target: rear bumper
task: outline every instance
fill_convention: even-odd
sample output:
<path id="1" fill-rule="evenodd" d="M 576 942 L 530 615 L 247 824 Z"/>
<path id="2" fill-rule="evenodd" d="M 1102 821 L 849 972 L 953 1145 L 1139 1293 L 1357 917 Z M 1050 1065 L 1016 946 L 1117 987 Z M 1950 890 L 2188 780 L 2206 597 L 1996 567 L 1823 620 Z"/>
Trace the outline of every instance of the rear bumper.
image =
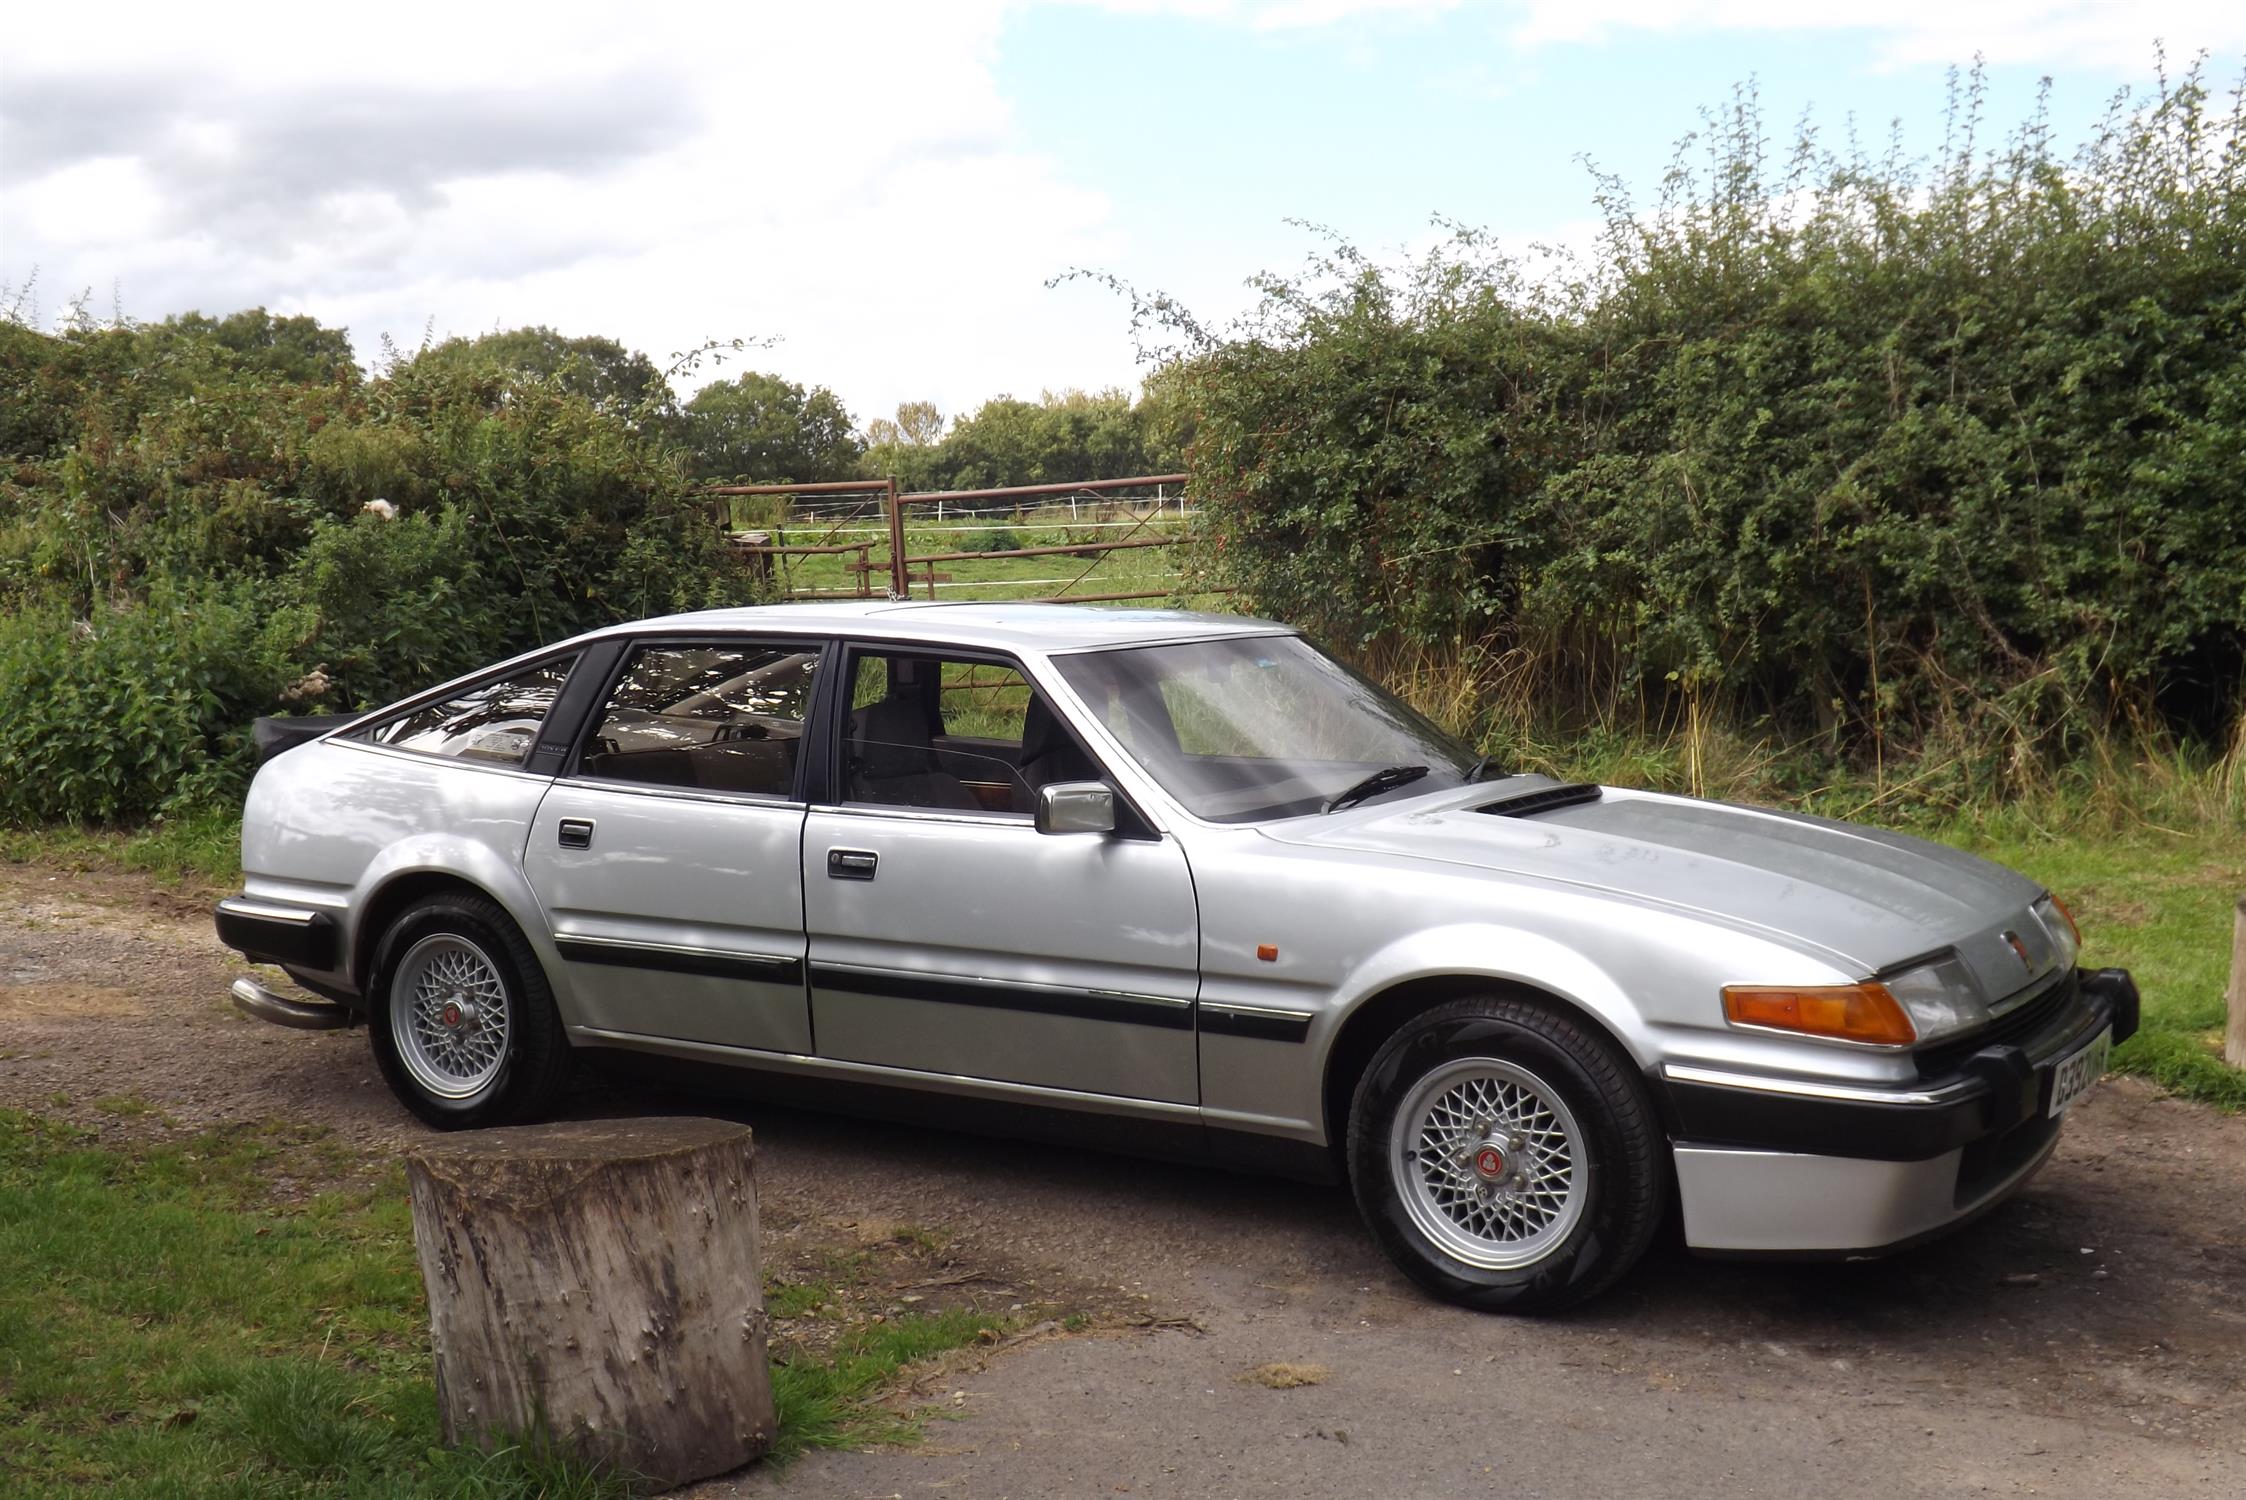
<path id="1" fill-rule="evenodd" d="M 2135 1032 L 2140 1005 L 2135 984 L 2125 970 L 2082 974 L 2030 1034 L 1975 1051 L 1946 1076 L 1892 1089 L 1749 1076 L 1675 1065 L 1664 1068 L 1659 1082 L 1669 1118 L 1688 1244 L 1698 1249 L 1740 1252 L 1875 1253 L 1897 1249 L 1961 1224 L 2003 1200 L 2050 1157 L 2061 1123 L 2048 1115 L 2055 1064 L 2110 1026 L 2117 1044 Z"/>
<path id="2" fill-rule="evenodd" d="M 219 940 L 251 960 L 319 972 L 331 971 L 336 965 L 339 931 L 335 918 L 327 912 L 238 895 L 218 902 L 213 916 Z"/>

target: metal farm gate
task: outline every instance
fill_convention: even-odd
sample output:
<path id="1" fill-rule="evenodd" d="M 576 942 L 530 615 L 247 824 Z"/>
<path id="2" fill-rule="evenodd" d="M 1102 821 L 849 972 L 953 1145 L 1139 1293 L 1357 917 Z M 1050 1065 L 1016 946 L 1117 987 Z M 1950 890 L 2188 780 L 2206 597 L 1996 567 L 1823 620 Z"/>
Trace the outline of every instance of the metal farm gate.
<path id="1" fill-rule="evenodd" d="M 1187 475 L 1172 474 L 961 491 L 899 492 L 893 479 L 713 486 L 701 491 L 714 501 L 729 545 L 788 599 L 948 597 L 1092 602 L 1173 598 L 1184 578 L 1177 570 L 1150 568 L 1137 558 L 1179 545 L 1191 515 L 1183 493 Z M 746 528 L 735 526 L 735 497 L 785 498 L 787 514 L 774 524 Z M 1061 540 L 1022 545 L 1014 533 L 1060 533 Z M 1016 560 L 1037 560 L 1030 576 L 1007 576 Z M 1118 554 L 1132 555 L 1123 579 L 1107 564 Z M 1229 590 L 1195 586 L 1196 595 L 1226 594 Z M 1087 559 L 1080 570 L 1066 565 L 1073 559 Z"/>

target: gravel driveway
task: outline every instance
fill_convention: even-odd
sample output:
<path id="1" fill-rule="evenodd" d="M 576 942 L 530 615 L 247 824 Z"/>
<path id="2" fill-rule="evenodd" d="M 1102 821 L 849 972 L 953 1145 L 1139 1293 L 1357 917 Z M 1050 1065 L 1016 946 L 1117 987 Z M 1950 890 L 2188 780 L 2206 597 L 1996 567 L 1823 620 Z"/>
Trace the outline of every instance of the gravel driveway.
<path id="1" fill-rule="evenodd" d="M 2055 1161 L 2016 1201 L 1957 1237 L 1886 1262 L 1811 1266 L 1706 1262 L 1663 1247 L 1615 1292 L 1576 1314 L 1531 1322 L 1467 1313 L 1425 1301 L 1378 1257 L 1341 1191 L 721 1102 L 694 1105 L 758 1127 L 763 1194 L 778 1218 L 924 1225 L 947 1234 L 952 1255 L 1014 1286 L 1146 1310 L 1151 1326 L 1033 1342 L 923 1386 L 950 1413 L 918 1448 L 815 1455 L 786 1472 L 702 1485 L 697 1496 L 1385 1495 L 2197 1495 L 2246 1495 L 2246 1120 L 2171 1100 L 2132 1080 L 2111 1080 L 2076 1113 Z M 421 1133 L 380 1087 L 360 1035 L 290 1033 L 235 1017 L 223 989 L 244 968 L 214 942 L 200 906 L 138 881 L 0 865 L 0 1102 L 127 1132 L 278 1118 L 315 1121 L 380 1151 Z M 581 1112 L 663 1112 L 676 1101 L 597 1084 L 576 1097 Z M 101 1108 L 119 1096 L 148 1101 L 170 1124 Z M 1248 1373 L 1273 1362 L 1302 1367 L 1268 1385 Z"/>

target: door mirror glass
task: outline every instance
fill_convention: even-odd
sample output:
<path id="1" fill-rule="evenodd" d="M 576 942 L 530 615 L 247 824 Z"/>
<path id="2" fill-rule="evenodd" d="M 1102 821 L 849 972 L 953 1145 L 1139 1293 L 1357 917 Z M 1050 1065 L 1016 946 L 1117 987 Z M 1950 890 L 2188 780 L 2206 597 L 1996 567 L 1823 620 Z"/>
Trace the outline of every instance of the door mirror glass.
<path id="1" fill-rule="evenodd" d="M 1114 791 L 1102 782 L 1067 782 L 1044 785 L 1039 791 L 1034 821 L 1037 832 L 1051 834 L 1082 833 L 1112 834 L 1115 827 Z"/>

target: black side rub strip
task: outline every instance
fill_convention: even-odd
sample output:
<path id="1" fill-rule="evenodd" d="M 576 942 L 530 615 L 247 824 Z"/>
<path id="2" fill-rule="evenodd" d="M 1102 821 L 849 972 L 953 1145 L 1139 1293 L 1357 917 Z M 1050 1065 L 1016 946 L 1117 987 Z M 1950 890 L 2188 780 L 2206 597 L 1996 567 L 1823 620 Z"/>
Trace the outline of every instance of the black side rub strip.
<path id="1" fill-rule="evenodd" d="M 1235 1009 L 1205 1002 L 1200 1009 L 1200 1029 L 1202 1033 L 1271 1041 L 1301 1043 L 1307 1039 L 1311 1017 L 1249 1009 Z"/>
<path id="2" fill-rule="evenodd" d="M 813 986 L 820 990 L 883 998 L 909 999 L 1150 1026 L 1164 1029 L 1191 1030 L 1194 1010 L 1188 1003 L 1166 1003 L 1155 997 L 1143 999 L 1056 987 L 1003 984 L 975 980 L 892 972 L 876 972 L 816 965 L 811 970 Z"/>
<path id="3" fill-rule="evenodd" d="M 572 962 L 755 981 L 778 984 L 802 984 L 804 969 L 801 959 L 727 954 L 715 952 L 558 939 L 555 947 L 564 959 Z"/>
<path id="4" fill-rule="evenodd" d="M 1560 808 L 1599 801 L 1603 790 L 1596 784 L 1580 783 L 1562 785 L 1525 792 L 1479 805 L 1474 811 L 1499 816 L 1524 817 Z"/>

